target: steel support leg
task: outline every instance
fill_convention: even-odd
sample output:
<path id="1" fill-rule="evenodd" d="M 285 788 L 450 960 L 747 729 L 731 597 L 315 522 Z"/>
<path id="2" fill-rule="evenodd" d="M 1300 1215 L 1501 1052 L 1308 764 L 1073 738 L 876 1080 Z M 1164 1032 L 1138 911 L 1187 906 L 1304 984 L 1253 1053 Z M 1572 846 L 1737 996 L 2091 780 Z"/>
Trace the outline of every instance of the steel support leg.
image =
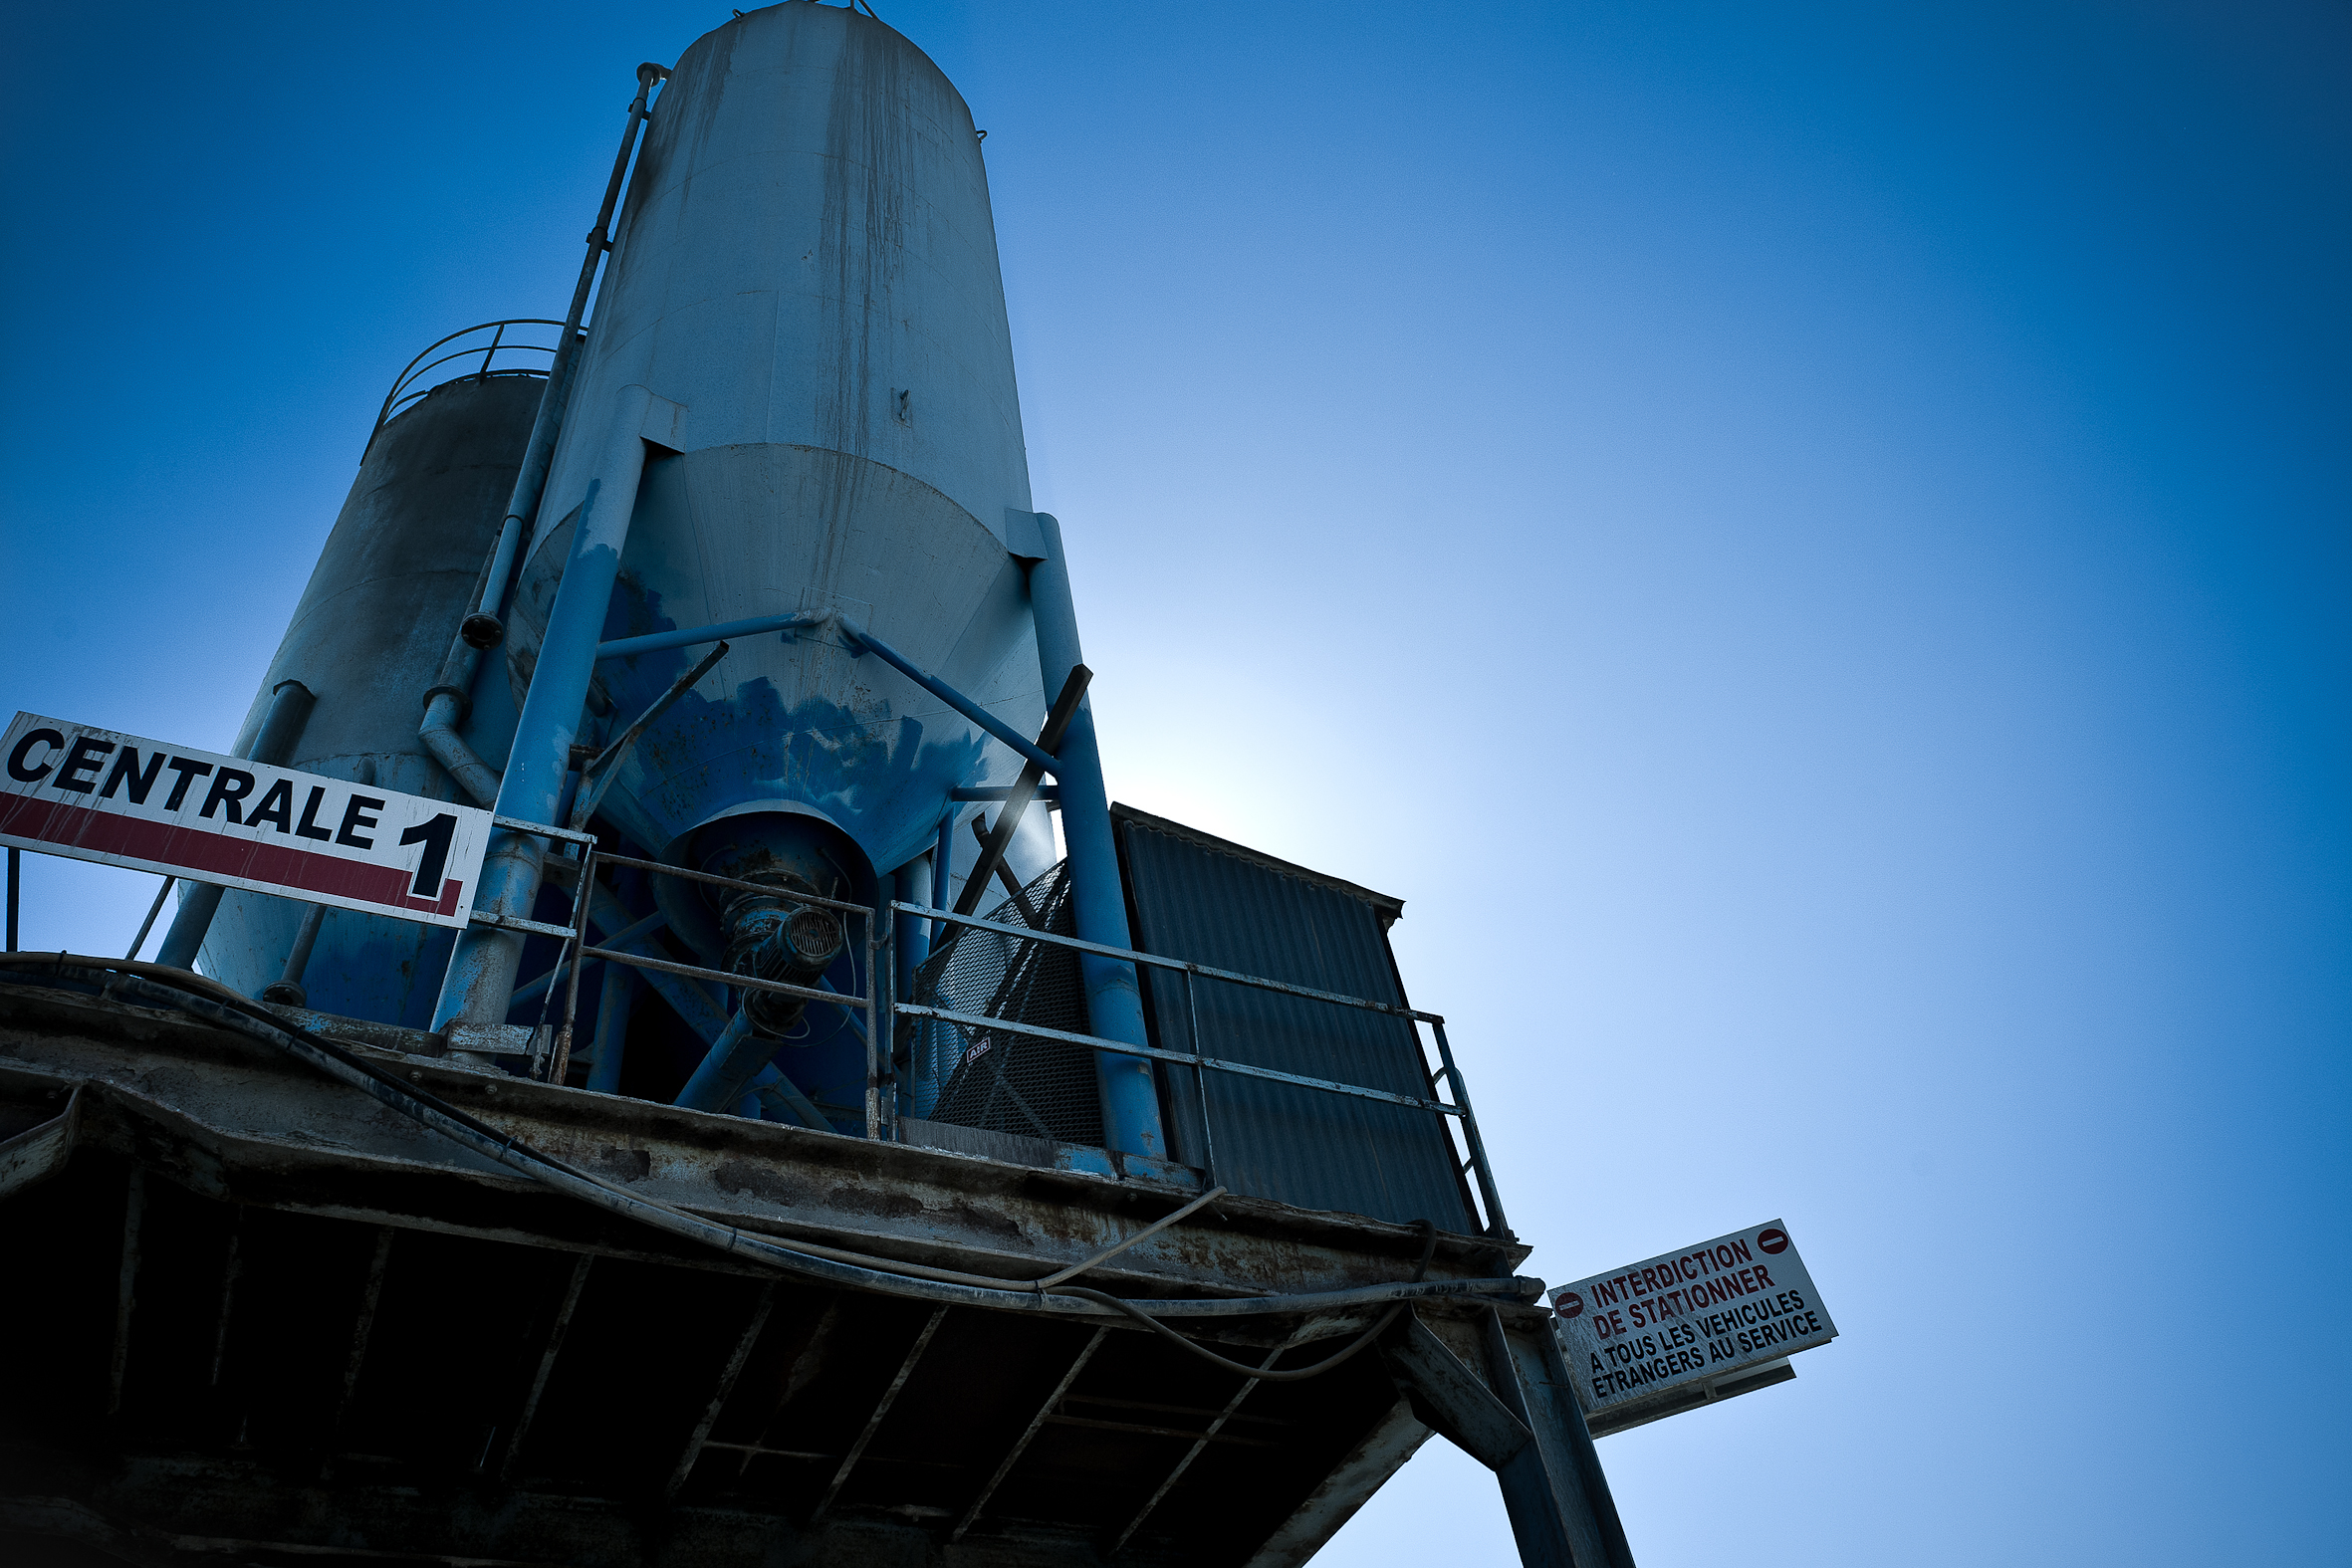
<path id="1" fill-rule="evenodd" d="M 1633 1559 L 1575 1394 L 1572 1380 L 1547 1320 L 1509 1329 L 1492 1306 L 1480 1316 L 1490 1379 L 1503 1402 L 1535 1436 L 1497 1471 L 1524 1568 L 1633 1568 Z"/>
<path id="2" fill-rule="evenodd" d="M 239 754 L 244 759 L 274 765 L 285 765 L 316 702 L 314 694 L 298 681 L 290 680 L 279 683 L 253 739 Z M 225 889 L 214 883 L 186 882 L 181 902 L 154 961 L 174 968 L 193 970 Z"/>
<path id="3" fill-rule="evenodd" d="M 1132 947 L 1090 701 L 1082 702 L 1058 748 L 1062 824 L 1070 871 L 1077 935 L 1084 940 L 1125 950 Z M 1051 515 L 1036 515 L 1048 555 L 1031 567 L 1030 586 L 1045 691 L 1060 692 L 1072 669 L 1083 662 L 1074 607 L 1058 524 Z M 1096 1068 L 1107 1148 L 1164 1160 L 1170 1156 L 1160 1119 L 1155 1077 L 1148 1059 L 1097 1051 Z M 1138 982 L 1132 964 L 1086 954 L 1081 965 L 1092 1031 L 1101 1037 L 1139 1045 L 1148 1044 Z"/>
<path id="4" fill-rule="evenodd" d="M 631 522 L 647 449 L 641 433 L 654 400 L 646 387 L 630 386 L 615 398 L 602 428 L 596 432 L 597 462 L 579 507 L 576 531 L 498 793 L 498 815 L 554 825 L 614 582 Z M 508 1009 L 524 941 L 521 933 L 477 926 L 459 933 L 434 1015 L 432 1027 L 501 1025 Z M 546 840 L 526 833 L 500 829 L 492 835 L 473 907 L 494 914 L 529 920 L 540 884 Z M 451 1053 L 472 1067 L 494 1069 L 495 1057 L 462 1051 Z"/>

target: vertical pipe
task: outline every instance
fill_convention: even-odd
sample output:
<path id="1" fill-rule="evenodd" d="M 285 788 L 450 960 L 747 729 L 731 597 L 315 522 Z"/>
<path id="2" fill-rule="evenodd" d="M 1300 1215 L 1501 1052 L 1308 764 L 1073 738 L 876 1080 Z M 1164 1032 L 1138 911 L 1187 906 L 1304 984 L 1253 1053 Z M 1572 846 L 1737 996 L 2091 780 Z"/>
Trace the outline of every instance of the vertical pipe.
<path id="1" fill-rule="evenodd" d="M 610 224 L 642 123 L 648 118 L 647 102 L 653 85 L 669 75 L 663 67 L 648 62 L 638 67 L 639 89 L 629 108 L 623 133 L 595 225 L 587 238 L 587 252 L 534 424 L 475 613 L 467 618 L 464 635 L 475 647 L 495 646 L 503 637 L 502 611 L 522 538 L 538 507 L 571 389 L 571 377 L 580 345 L 581 326 L 599 264 L 610 247 Z"/>
<path id="2" fill-rule="evenodd" d="M 497 797 L 497 814 L 552 826 L 576 739 L 644 465 L 646 445 L 640 435 L 653 398 L 647 389 L 632 384 L 615 396 L 606 423 L 594 435 L 596 458 L 580 507 L 571 554 L 565 566 Z M 452 1024 L 495 1025 L 504 1022 L 523 946 L 522 934 L 478 925 L 459 934 L 432 1022 L 436 1033 Z M 475 909 L 528 920 L 540 885 L 545 840 L 503 828 L 493 833 L 477 887 Z M 490 1070 L 495 1058 L 459 1049 L 463 1064 Z"/>
<path id="3" fill-rule="evenodd" d="M 306 910 L 279 980 L 264 990 L 260 998 L 263 1002 L 300 1008 L 307 1006 L 307 994 L 302 982 L 326 913 L 326 905 L 313 904 Z M 376 781 L 374 760 L 362 759 L 356 772 L 355 783 L 370 786 Z M 134 941 L 130 957 L 135 958 L 138 942 Z M 143 926 L 138 940 L 143 941 L 145 930 Z"/>
<path id="4" fill-rule="evenodd" d="M 272 765 L 285 764 L 317 699 L 299 680 L 286 680 L 274 689 L 272 699 L 253 742 L 240 754 L 244 759 Z M 189 886 L 154 962 L 174 968 L 192 971 L 224 891 L 218 884 L 199 883 Z"/>
<path id="5" fill-rule="evenodd" d="M 19 951 L 19 886 L 21 870 L 21 850 L 12 846 L 7 852 L 6 921 L 6 950 L 11 953 Z"/>
<path id="6" fill-rule="evenodd" d="M 267 1003 L 299 1008 L 307 1006 L 307 993 L 302 981 L 326 913 L 326 905 L 311 904 L 306 911 L 279 980 L 265 989 L 260 1000 Z"/>
<path id="7" fill-rule="evenodd" d="M 866 1138 L 882 1139 L 886 1128 L 895 1130 L 895 1092 L 888 1080 L 891 1064 L 888 1056 L 894 1025 L 894 924 L 889 907 L 891 891 L 887 884 L 877 891 L 874 909 L 867 919 L 868 948 L 867 961 L 868 980 L 865 1038 L 867 1061 Z"/>
<path id="8" fill-rule="evenodd" d="M 633 968 L 608 962 L 604 967 L 593 1045 L 593 1060 L 586 1087 L 592 1092 L 618 1094 L 629 1014 L 640 985 Z"/>
<path id="9" fill-rule="evenodd" d="M 931 1028 L 929 1020 L 914 1021 L 905 1082 L 900 1085 L 899 1101 L 905 1115 L 924 1117 L 936 1101 L 937 1087 L 928 1057 Z M 897 964 L 897 997 L 903 1001 L 914 1001 L 916 974 L 930 953 L 930 922 L 920 917 L 901 915 L 896 920 Z M 926 852 L 895 873 L 896 896 L 900 903 L 933 906 L 932 857 Z M 884 1038 L 894 1041 L 899 1034 L 893 1020 L 885 1020 Z"/>
<path id="10" fill-rule="evenodd" d="M 960 808 L 951 803 L 942 816 L 932 857 L 933 907 L 945 909 L 952 907 L 952 863 L 954 828 Z M 933 942 L 944 940 L 948 930 L 943 922 L 933 922 Z"/>
<path id="11" fill-rule="evenodd" d="M 1081 703 L 1058 748 L 1061 815 L 1079 938 L 1123 950 L 1132 946 L 1089 698 Z M 1048 554 L 1031 567 L 1030 586 L 1045 691 L 1059 691 L 1082 656 L 1059 525 L 1050 514 L 1036 515 Z M 1165 1159 L 1169 1155 L 1160 1119 L 1155 1080 L 1149 1060 L 1098 1051 L 1095 1059 L 1106 1146 L 1111 1150 Z M 1097 1036 L 1139 1045 L 1148 1044 L 1138 984 L 1132 964 L 1085 954 L 1081 959 L 1090 1023 Z"/>

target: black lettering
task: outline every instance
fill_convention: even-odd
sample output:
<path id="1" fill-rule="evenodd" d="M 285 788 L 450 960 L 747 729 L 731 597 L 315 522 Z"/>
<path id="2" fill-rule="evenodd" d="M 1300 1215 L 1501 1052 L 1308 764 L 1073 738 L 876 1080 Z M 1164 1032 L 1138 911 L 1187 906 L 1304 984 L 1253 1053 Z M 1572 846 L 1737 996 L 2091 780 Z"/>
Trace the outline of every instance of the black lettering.
<path id="1" fill-rule="evenodd" d="M 115 743 L 100 741 L 85 735 L 75 743 L 52 783 L 55 788 L 77 792 L 89 792 L 97 785 L 97 772 L 104 755 L 115 750 Z"/>
<path id="2" fill-rule="evenodd" d="M 290 781 L 280 779 L 269 788 L 246 821 L 246 825 L 273 824 L 282 834 L 290 831 L 292 811 L 292 785 Z"/>
<path id="3" fill-rule="evenodd" d="M 212 765 L 187 758 L 173 757 L 168 765 L 178 776 L 164 805 L 164 810 L 175 811 L 181 808 L 194 779 L 212 773 Z"/>
<path id="4" fill-rule="evenodd" d="M 130 803 L 143 805 L 164 765 L 164 753 L 153 753 L 143 774 L 138 769 L 138 755 L 134 747 L 124 746 L 119 752 L 100 793 L 102 798 L 113 798 L 119 787 L 127 784 Z"/>
<path id="5" fill-rule="evenodd" d="M 323 841 L 330 841 L 333 836 L 331 831 L 316 824 L 315 818 L 327 792 L 325 786 L 314 786 L 309 794 L 300 819 L 294 830 L 298 836 Z"/>
<path id="6" fill-rule="evenodd" d="M 231 769 L 222 769 L 215 778 L 199 813 L 201 819 L 211 819 L 216 807 L 221 808 L 226 821 L 233 824 L 241 824 L 243 819 L 239 802 L 250 794 L 255 781 L 251 774 Z"/>
<path id="7" fill-rule="evenodd" d="M 459 819 L 453 813 L 441 813 L 404 831 L 398 841 L 402 845 L 420 842 L 424 845 L 412 883 L 411 896 L 438 899 L 449 849 Z"/>
<path id="8" fill-rule="evenodd" d="M 1754 1266 L 1754 1273 L 1764 1288 L 1774 1288 L 1776 1283 L 1771 1279 L 1764 1265 L 1760 1263 Z"/>
<path id="9" fill-rule="evenodd" d="M 384 799 L 364 796 L 354 793 L 348 804 L 334 842 L 341 844 L 365 849 L 373 847 L 373 838 L 359 835 L 354 829 L 374 829 L 378 824 L 378 818 L 365 813 L 381 810 L 386 803 Z"/>
<path id="10" fill-rule="evenodd" d="M 8 770 L 11 778 L 23 783 L 38 783 L 51 771 L 55 761 L 48 761 L 35 768 L 26 767 L 28 756 L 36 745 L 45 744 L 53 751 L 64 751 L 65 741 L 61 732 L 46 728 L 39 728 L 26 733 L 8 758 Z"/>

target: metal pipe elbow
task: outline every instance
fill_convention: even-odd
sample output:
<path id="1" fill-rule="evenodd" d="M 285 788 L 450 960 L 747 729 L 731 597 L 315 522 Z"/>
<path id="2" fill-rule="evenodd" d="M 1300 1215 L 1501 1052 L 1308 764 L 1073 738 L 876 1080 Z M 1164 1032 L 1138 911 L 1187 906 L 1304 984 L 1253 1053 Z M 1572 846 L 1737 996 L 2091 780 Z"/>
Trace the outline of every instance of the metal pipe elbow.
<path id="1" fill-rule="evenodd" d="M 417 735 L 426 748 L 473 799 L 486 808 L 495 806 L 501 784 L 501 775 L 481 760 L 457 733 L 456 726 L 462 716 L 462 694 L 445 685 L 428 691 L 425 714 Z"/>

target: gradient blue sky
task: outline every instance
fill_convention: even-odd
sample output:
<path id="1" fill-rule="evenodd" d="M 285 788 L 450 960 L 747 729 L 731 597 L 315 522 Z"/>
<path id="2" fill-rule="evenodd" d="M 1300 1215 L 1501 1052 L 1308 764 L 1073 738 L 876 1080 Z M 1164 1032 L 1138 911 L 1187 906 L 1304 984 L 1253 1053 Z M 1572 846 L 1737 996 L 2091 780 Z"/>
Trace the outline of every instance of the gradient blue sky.
<path id="1" fill-rule="evenodd" d="M 987 140 L 1039 501 L 1065 523 L 1115 795 L 1405 897 L 1399 956 L 1417 1001 L 1450 1015 L 1531 1271 L 1562 1280 L 1774 1216 L 1788 1222 L 1844 1334 L 1785 1386 L 1602 1442 L 1636 1554 L 1659 1565 L 2341 1563 L 2346 1560 L 2347 1032 L 2347 517 L 2352 19 L 2340 5 L 981 5 L 882 3 L 972 102 Z M 673 60 L 726 6 L 407 4 L 396 8 L 18 6 L 9 13 L 0 613 L 9 706 L 225 748 L 338 508 L 385 383 L 418 346 L 473 320 L 561 313 L 638 59 Z M 1511 1559 L 1492 1478 L 1435 1443 L 1320 1559 L 1344 1566 Z M 29 871 L 27 945 L 121 950 L 152 880 L 41 859 Z"/>

